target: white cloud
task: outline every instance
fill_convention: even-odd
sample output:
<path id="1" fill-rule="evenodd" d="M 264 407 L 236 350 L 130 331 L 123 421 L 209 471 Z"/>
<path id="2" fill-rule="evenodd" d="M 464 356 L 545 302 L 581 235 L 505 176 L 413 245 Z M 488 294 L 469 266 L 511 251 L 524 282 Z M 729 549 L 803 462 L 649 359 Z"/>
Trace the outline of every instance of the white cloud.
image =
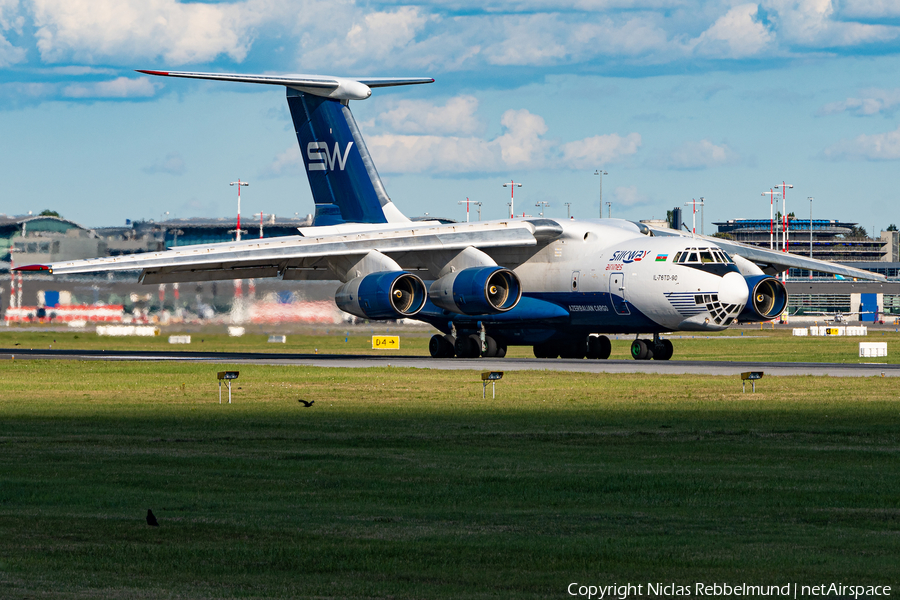
<path id="1" fill-rule="evenodd" d="M 417 7 L 406 6 L 393 11 L 375 12 L 365 15 L 361 21 L 353 24 L 346 36 L 344 50 L 359 56 L 365 56 L 376 60 L 380 59 L 411 42 L 427 21 L 428 17 L 421 14 Z"/>
<path id="2" fill-rule="evenodd" d="M 652 161 L 659 167 L 678 170 L 690 170 L 710 168 L 720 166 L 736 164 L 740 162 L 740 156 L 725 144 L 717 145 L 706 139 L 695 142 L 687 142 L 667 155 Z"/>
<path id="3" fill-rule="evenodd" d="M 623 186 L 613 189 L 613 203 L 617 206 L 624 206 L 631 207 L 648 205 L 652 203 L 651 199 L 638 191 L 636 186 Z"/>
<path id="4" fill-rule="evenodd" d="M 883 18 L 890 18 L 900 16 L 900 4 L 895 0 L 844 0 L 840 9 L 841 16 L 853 18 L 868 18 L 872 19 Z"/>
<path id="5" fill-rule="evenodd" d="M 243 2 L 222 4 L 184 3 L 173 0 L 32 0 L 38 50 L 46 63 L 70 60 L 82 62 L 135 60 L 161 57 L 171 64 L 208 61 L 223 53 L 236 61 L 244 60 L 253 38 L 254 28 L 263 19 L 272 17 L 271 3 L 266 0 L 247 0 Z"/>
<path id="6" fill-rule="evenodd" d="M 832 0 L 763 0 L 760 6 L 771 13 L 772 20 L 776 22 L 782 43 L 825 49 L 829 48 L 861 45 L 895 39 L 900 35 L 900 28 L 881 25 L 873 25 L 835 19 L 835 8 Z"/>
<path id="7" fill-rule="evenodd" d="M 329 64 L 339 68 L 349 68 L 376 64 L 379 69 L 400 65 L 418 67 L 429 63 L 440 55 L 440 48 L 423 48 L 416 41 L 426 24 L 432 21 L 439 21 L 439 17 L 422 12 L 419 8 L 406 6 L 390 11 L 365 12 L 354 5 L 343 6 L 323 3 L 315 4 L 311 11 L 301 11 L 297 26 L 301 31 L 300 60 L 301 64 Z"/>
<path id="8" fill-rule="evenodd" d="M 12 30 L 21 34 L 25 21 L 24 17 L 20 14 L 19 7 L 19 0 L 0 0 L 0 31 L 5 31 Z"/>
<path id="9" fill-rule="evenodd" d="M 717 58 L 742 58 L 758 55 L 769 49 L 775 37 L 758 18 L 759 6 L 755 4 L 742 4 L 731 9 L 695 40 L 695 49 L 698 54 L 710 56 Z"/>
<path id="10" fill-rule="evenodd" d="M 818 115 L 829 115 L 847 112 L 860 116 L 869 116 L 881 113 L 892 114 L 900 105 L 900 88 L 891 90 L 877 89 L 864 90 L 862 98 L 849 98 L 843 101 L 826 104 L 818 111 Z"/>
<path id="11" fill-rule="evenodd" d="M 831 146 L 824 151 L 825 158 L 832 160 L 866 160 L 879 161 L 900 159 L 900 128 L 893 131 L 885 133 L 868 135 L 864 134 L 858 136 L 852 140 L 843 140 Z"/>
<path id="12" fill-rule="evenodd" d="M 562 155 L 562 163 L 574 169 L 586 169 L 594 167 L 599 164 L 609 163 L 621 157 L 635 154 L 641 146 L 642 140 L 639 133 L 631 133 L 624 137 L 616 134 L 599 135 L 563 144 L 560 148 Z"/>
<path id="13" fill-rule="evenodd" d="M 386 134 L 369 138 L 367 144 L 378 170 L 387 173 L 433 172 L 438 173 L 469 172 L 489 172 L 497 170 L 503 164 L 499 155 L 499 148 L 497 144 L 473 137 L 463 137 L 419 136 Z"/>
<path id="14" fill-rule="evenodd" d="M 298 144 L 295 144 L 290 146 L 283 152 L 277 156 L 273 162 L 259 174 L 263 177 L 276 177 L 286 175 L 304 175 L 304 166 Z"/>
<path id="15" fill-rule="evenodd" d="M 544 138 L 548 128 L 543 118 L 524 109 L 505 111 L 501 117 L 502 133 L 491 140 L 473 135 L 414 135 L 391 132 L 367 137 L 366 144 L 379 171 L 385 173 L 481 173 L 533 168 L 581 169 L 595 166 L 599 163 L 609 164 L 636 153 L 641 144 L 641 135 L 634 133 L 623 136 L 616 134 L 600 135 L 563 144 Z M 475 98 L 464 96 L 449 101 L 441 108 L 423 102 L 413 104 L 414 108 L 428 117 L 406 129 L 429 131 L 428 124 L 449 108 L 450 115 L 463 115 L 451 129 L 481 127 L 474 114 Z M 270 177 L 303 172 L 302 158 L 298 149 L 292 146 L 276 158 L 263 174 Z M 391 110 L 375 119 L 383 123 L 397 119 L 404 128 L 400 118 L 410 106 L 406 105 L 403 111 Z M 454 108 L 456 99 L 465 105 L 465 109 Z"/>
<path id="16" fill-rule="evenodd" d="M 378 124 L 394 132 L 417 134 L 473 134 L 483 129 L 483 125 L 477 117 L 478 101 L 474 96 L 458 96 L 448 99 L 444 106 L 436 106 L 428 101 L 401 100 L 392 108 L 380 114 L 375 120 Z"/>
<path id="17" fill-rule="evenodd" d="M 154 83 L 147 78 L 133 78 L 120 77 L 113 80 L 90 83 L 81 83 L 68 85 L 63 90 L 63 96 L 70 98 L 118 98 L 149 97 L 154 95 L 156 90 Z"/>
<path id="18" fill-rule="evenodd" d="M 156 162 L 152 165 L 143 169 L 144 172 L 150 174 L 165 173 L 175 175 L 182 175 L 185 171 L 185 165 L 182 156 L 176 152 L 172 152 L 167 154 L 165 158 Z"/>
<path id="19" fill-rule="evenodd" d="M 18 0 L 0 0 L 0 68 L 6 67 L 23 61 L 26 57 L 26 53 L 24 49 L 15 46 L 1 33 L 7 31 L 12 31 L 21 34 L 24 23 L 24 18 L 19 12 Z"/>
<path id="20" fill-rule="evenodd" d="M 540 137 L 547 132 L 547 127 L 542 117 L 535 115 L 524 109 L 505 111 L 501 118 L 501 124 L 505 129 L 505 133 L 495 140 L 500 147 L 502 160 L 507 167 L 522 168 L 542 165 L 550 143 Z"/>

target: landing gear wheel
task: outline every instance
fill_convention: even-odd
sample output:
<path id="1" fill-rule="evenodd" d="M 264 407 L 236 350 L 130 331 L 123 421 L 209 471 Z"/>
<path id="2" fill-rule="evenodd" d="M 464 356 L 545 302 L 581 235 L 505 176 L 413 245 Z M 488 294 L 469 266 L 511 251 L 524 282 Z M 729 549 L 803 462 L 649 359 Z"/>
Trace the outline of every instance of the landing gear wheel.
<path id="1" fill-rule="evenodd" d="M 611 353 L 611 343 L 608 337 L 604 336 L 589 336 L 587 343 L 587 357 L 591 359 L 608 359 Z"/>
<path id="2" fill-rule="evenodd" d="M 455 353 L 455 338 L 450 335 L 433 335 L 429 343 L 429 352 L 433 358 L 452 358 Z"/>
<path id="3" fill-rule="evenodd" d="M 670 359 L 675 351 L 672 342 L 667 339 L 662 339 L 653 351 L 653 359 L 666 361 Z"/>
<path id="4" fill-rule="evenodd" d="M 471 335 L 469 336 L 462 336 L 456 339 L 455 346 L 456 356 L 459 358 L 476 358 L 481 355 L 480 348 L 480 338 L 477 336 Z"/>
<path id="5" fill-rule="evenodd" d="M 535 345 L 533 348 L 534 356 L 537 358 L 557 358 L 559 355 L 558 347 L 554 344 L 549 342 Z"/>
<path id="6" fill-rule="evenodd" d="M 497 357 L 498 349 L 498 345 L 496 341 L 490 336 L 485 336 L 485 349 L 481 356 L 486 357 Z"/>
<path id="7" fill-rule="evenodd" d="M 503 358 L 506 356 L 507 350 L 507 345 L 498 343 L 496 355 L 494 355 L 498 358 Z"/>
<path id="8" fill-rule="evenodd" d="M 560 357 L 566 359 L 584 359 L 586 354 L 587 348 L 586 349 L 587 343 L 585 339 L 568 344 L 564 344 L 560 345 L 559 350 Z"/>
<path id="9" fill-rule="evenodd" d="M 653 353 L 648 343 L 644 340 L 637 339 L 632 342 L 631 351 L 632 357 L 636 360 L 648 360 L 653 357 Z"/>

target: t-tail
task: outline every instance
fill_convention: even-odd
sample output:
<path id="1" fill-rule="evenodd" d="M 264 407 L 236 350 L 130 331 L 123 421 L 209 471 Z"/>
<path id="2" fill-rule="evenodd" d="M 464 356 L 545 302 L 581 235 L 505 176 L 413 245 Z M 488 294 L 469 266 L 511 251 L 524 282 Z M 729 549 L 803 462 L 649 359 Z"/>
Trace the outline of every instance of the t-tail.
<path id="1" fill-rule="evenodd" d="M 346 78 L 311 75 L 247 75 L 141 70 L 146 74 L 179 77 L 276 85 L 287 87 L 287 99 L 309 183 L 316 207 L 314 226 L 336 225 L 344 223 L 388 223 L 408 221 L 388 196 L 348 105 L 349 100 L 367 99 L 371 94 L 371 88 L 428 83 L 434 82 L 433 78 Z"/>

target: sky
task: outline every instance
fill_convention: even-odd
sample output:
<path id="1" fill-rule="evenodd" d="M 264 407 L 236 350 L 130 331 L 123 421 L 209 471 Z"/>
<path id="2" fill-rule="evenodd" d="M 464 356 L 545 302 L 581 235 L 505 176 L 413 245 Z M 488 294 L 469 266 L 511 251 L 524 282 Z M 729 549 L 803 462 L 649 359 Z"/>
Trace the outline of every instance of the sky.
<path id="1" fill-rule="evenodd" d="M 236 179 L 251 183 L 241 193 L 244 220 L 260 212 L 288 217 L 314 211 L 282 87 L 150 77 L 134 69 L 435 78 L 434 84 L 374 90 L 371 98 L 350 105 L 390 196 L 404 214 L 466 220 L 464 200 L 481 201 L 482 219 L 504 218 L 510 198 L 502 183 L 516 180 L 515 212 L 559 218 L 610 216 L 634 220 L 662 218 L 676 205 L 691 225 L 691 200 L 705 198 L 696 228 L 711 234 L 715 220 L 770 217 L 769 189 L 787 182 L 787 210 L 799 216 L 857 222 L 871 232 L 900 221 L 900 3 L 896 0 L 766 0 L 756 3 L 716 0 L 439 0 L 421 3 L 333 0 L 265 0 L 182 2 L 171 0 L 0 0 L 0 213 L 13 215 L 50 209 L 88 227 L 123 225 L 125 220 L 233 216 L 237 210 Z"/>

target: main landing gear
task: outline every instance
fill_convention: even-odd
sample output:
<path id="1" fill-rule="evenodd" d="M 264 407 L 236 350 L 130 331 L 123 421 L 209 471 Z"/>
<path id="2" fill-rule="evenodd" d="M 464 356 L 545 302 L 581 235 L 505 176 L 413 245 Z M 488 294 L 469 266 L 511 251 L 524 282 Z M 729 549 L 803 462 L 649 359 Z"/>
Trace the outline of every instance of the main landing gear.
<path id="1" fill-rule="evenodd" d="M 457 338 L 449 334 L 443 335 L 437 334 L 431 337 L 429 344 L 429 350 L 432 357 L 437 358 L 451 358 L 455 356 L 461 358 L 468 358 L 489 357 L 502 358 L 506 356 L 507 346 L 498 342 L 490 336 L 484 336 L 484 343 L 479 334 L 464 335 Z"/>
<path id="2" fill-rule="evenodd" d="M 636 360 L 648 360 L 652 359 L 659 360 L 668 360 L 672 357 L 674 350 L 672 342 L 667 339 L 660 339 L 659 334 L 654 334 L 653 341 L 648 340 L 636 339 L 632 342 L 631 349 L 631 355 Z"/>
<path id="3" fill-rule="evenodd" d="M 608 337 L 600 335 L 589 335 L 583 342 L 573 341 L 553 341 L 535 345 L 533 351 L 536 358 L 555 358 L 559 357 L 569 359 L 607 359 L 611 352 L 611 343 Z"/>

